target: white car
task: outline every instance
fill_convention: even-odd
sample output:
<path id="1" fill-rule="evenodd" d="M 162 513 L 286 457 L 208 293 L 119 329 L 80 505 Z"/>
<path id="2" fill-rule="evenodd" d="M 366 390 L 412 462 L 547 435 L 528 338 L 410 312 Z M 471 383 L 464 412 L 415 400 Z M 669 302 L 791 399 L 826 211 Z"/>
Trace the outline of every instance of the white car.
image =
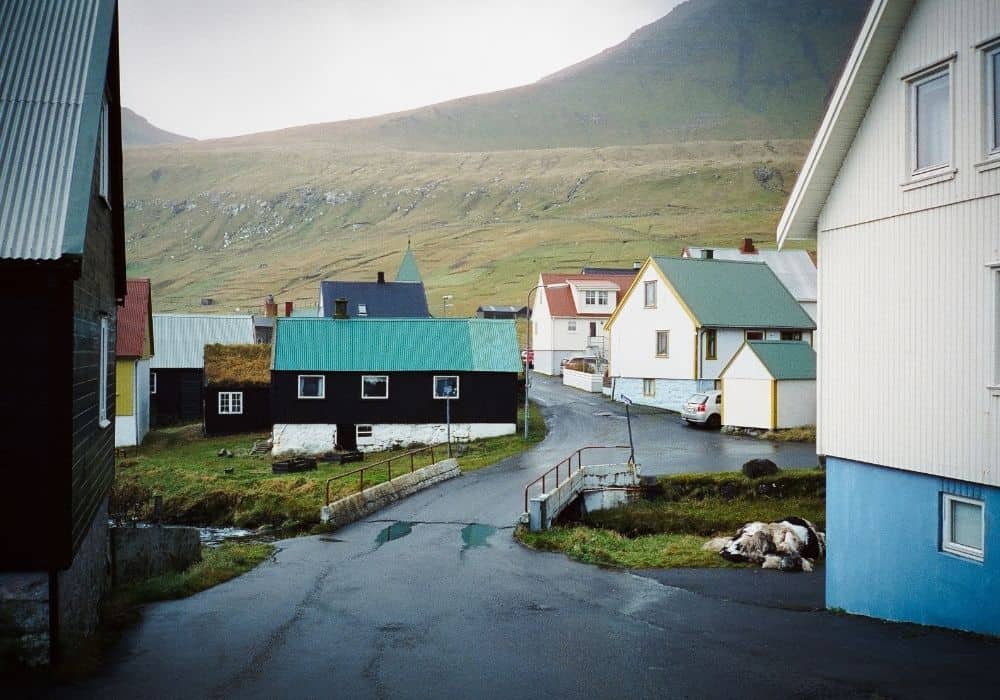
<path id="1" fill-rule="evenodd" d="M 689 425 L 698 424 L 713 428 L 721 427 L 722 392 L 717 390 L 711 390 L 694 394 L 687 399 L 681 410 L 681 416 Z"/>

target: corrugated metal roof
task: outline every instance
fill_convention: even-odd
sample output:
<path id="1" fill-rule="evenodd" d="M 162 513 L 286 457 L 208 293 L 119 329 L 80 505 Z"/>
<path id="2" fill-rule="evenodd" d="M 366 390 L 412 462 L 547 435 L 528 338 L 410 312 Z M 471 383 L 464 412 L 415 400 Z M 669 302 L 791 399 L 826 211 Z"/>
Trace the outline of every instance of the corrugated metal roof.
<path id="1" fill-rule="evenodd" d="M 423 282 L 413 253 L 408 242 L 408 245 L 396 275 L 395 281 L 408 283 Z"/>
<path id="2" fill-rule="evenodd" d="M 128 279 L 127 284 L 127 293 L 123 307 L 119 307 L 117 318 L 116 343 L 116 356 L 121 357 L 143 358 L 146 351 L 146 338 L 151 329 L 151 302 L 150 279 Z M 154 339 L 150 337 L 150 350 Z"/>
<path id="3" fill-rule="evenodd" d="M 372 282 L 322 281 L 320 289 L 323 301 L 323 316 L 332 317 L 335 311 L 335 300 L 339 298 L 348 299 L 348 316 L 355 317 L 364 316 L 370 318 L 426 318 L 430 316 L 423 284 L 418 282 Z M 365 314 L 361 313 L 360 305 L 364 305 Z"/>
<path id="4" fill-rule="evenodd" d="M 748 262 L 762 262 L 768 265 L 796 300 L 800 302 L 815 302 L 817 298 L 817 273 L 816 266 L 808 252 L 803 250 L 783 250 L 761 249 L 754 253 L 744 253 L 736 248 L 712 248 L 714 259 L 737 260 Z M 701 258 L 703 247 L 690 247 L 686 249 L 691 258 Z"/>
<path id="5" fill-rule="evenodd" d="M 477 311 L 484 312 L 494 312 L 513 313 L 517 313 L 526 307 L 518 307 L 510 305 L 483 305 L 478 307 Z"/>
<path id="6" fill-rule="evenodd" d="M 703 327 L 762 328 L 815 329 L 815 324 L 767 265 L 761 263 L 687 258 L 656 257 L 651 258 Z"/>
<path id="7" fill-rule="evenodd" d="M 760 341 L 751 341 L 746 344 L 758 357 L 772 376 L 776 380 L 816 379 L 816 354 L 814 350 L 808 343 L 800 342 Z"/>
<path id="8" fill-rule="evenodd" d="M 204 346 L 211 344 L 254 344 L 254 326 L 252 315 L 153 314 L 154 333 L 157 343 L 157 350 L 149 365 L 154 369 L 199 369 L 204 367 Z"/>
<path id="9" fill-rule="evenodd" d="M 4 0 L 0 5 L 0 258 L 50 260 L 69 254 L 82 254 L 93 174 L 93 167 L 114 16 L 115 0 Z"/>
<path id="10" fill-rule="evenodd" d="M 521 367 L 519 346 L 514 322 L 509 320 L 463 319 L 311 319 L 279 318 L 275 330 L 273 369 L 278 370 L 338 371 L 437 371 L 518 372 Z"/>

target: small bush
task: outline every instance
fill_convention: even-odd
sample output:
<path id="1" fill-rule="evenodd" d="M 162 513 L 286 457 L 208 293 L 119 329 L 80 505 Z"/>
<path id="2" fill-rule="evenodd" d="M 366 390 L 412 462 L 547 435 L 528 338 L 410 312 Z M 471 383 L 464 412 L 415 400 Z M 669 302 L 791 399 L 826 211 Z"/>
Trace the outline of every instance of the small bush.
<path id="1" fill-rule="evenodd" d="M 116 476 L 111 488 L 109 503 L 109 517 L 119 526 L 130 524 L 146 515 L 152 495 L 152 490 L 141 484 L 138 479 Z"/>

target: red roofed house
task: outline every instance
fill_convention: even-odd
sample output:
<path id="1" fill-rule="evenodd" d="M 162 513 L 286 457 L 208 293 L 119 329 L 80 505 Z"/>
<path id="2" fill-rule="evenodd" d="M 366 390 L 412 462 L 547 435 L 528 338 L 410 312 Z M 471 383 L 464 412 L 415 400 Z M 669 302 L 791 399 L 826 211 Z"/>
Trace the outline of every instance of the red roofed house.
<path id="1" fill-rule="evenodd" d="M 139 445 L 148 431 L 150 422 L 150 393 L 156 389 L 150 386 L 149 361 L 154 352 L 150 281 L 146 279 L 128 279 L 125 306 L 118 311 L 118 330 L 116 340 L 116 382 L 115 447 L 122 447 Z"/>
<path id="2" fill-rule="evenodd" d="M 604 359 L 607 355 L 607 343 L 604 326 L 634 279 L 634 272 L 627 270 L 586 270 L 580 274 L 541 273 L 537 284 L 543 288 L 537 290 L 532 308 L 531 344 L 534 350 L 534 369 L 544 374 L 555 375 L 560 374 L 560 361 L 575 356 L 591 356 Z"/>

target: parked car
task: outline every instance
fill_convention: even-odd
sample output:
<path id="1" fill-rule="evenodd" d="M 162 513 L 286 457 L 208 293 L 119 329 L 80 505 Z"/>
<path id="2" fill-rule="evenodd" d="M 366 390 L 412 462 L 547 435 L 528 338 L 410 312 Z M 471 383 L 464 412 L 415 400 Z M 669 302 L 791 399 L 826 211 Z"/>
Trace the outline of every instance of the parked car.
<path id="1" fill-rule="evenodd" d="M 717 390 L 711 390 L 694 394 L 687 399 L 682 408 L 681 417 L 690 425 L 697 424 L 712 428 L 721 427 L 722 392 Z"/>
<path id="2" fill-rule="evenodd" d="M 568 365 L 572 369 L 577 369 L 580 371 L 588 371 L 591 373 L 596 373 L 598 361 L 596 357 L 590 356 L 571 356 L 560 361 L 560 377 L 564 370 Z"/>

